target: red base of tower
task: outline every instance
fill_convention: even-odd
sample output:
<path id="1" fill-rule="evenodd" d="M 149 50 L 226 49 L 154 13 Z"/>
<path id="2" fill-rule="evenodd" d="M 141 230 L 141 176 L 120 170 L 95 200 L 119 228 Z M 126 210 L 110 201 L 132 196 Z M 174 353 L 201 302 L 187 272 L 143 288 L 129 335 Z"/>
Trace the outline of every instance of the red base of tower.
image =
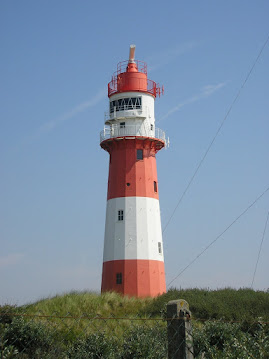
<path id="1" fill-rule="evenodd" d="M 164 262 L 153 260 L 116 260 L 103 263 L 102 285 L 101 292 L 112 291 L 120 293 L 124 295 L 140 297 L 154 297 L 163 293 L 166 292 Z"/>

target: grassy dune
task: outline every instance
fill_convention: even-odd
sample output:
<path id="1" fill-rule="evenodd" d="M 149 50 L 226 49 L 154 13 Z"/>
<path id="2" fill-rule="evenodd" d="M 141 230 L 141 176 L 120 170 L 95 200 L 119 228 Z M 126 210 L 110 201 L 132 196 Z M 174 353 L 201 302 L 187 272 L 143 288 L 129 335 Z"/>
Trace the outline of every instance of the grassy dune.
<path id="1" fill-rule="evenodd" d="M 99 316 L 106 317 L 110 316 L 119 317 L 132 316 L 147 312 L 148 305 L 152 302 L 152 298 L 140 299 L 132 297 L 132 298 L 125 297 L 113 292 L 109 292 L 101 295 L 91 292 L 72 292 L 46 299 L 41 300 L 37 302 L 23 307 L 24 310 L 29 314 L 33 314 L 40 312 L 46 315 L 51 315 L 54 313 L 65 316 L 68 313 L 74 316 L 79 317 L 87 315 L 90 316 Z"/>
<path id="2" fill-rule="evenodd" d="M 236 290 L 234 289 L 228 288 L 216 290 L 210 290 L 193 288 L 184 290 L 172 289 L 165 294 L 154 299 L 151 303 L 148 304 L 148 310 L 154 315 L 165 309 L 164 308 L 166 303 L 170 300 L 182 298 L 186 300 L 189 303 L 192 316 L 197 319 L 219 319 L 235 321 L 240 321 L 244 320 L 251 321 L 255 321 L 260 317 L 265 321 L 269 321 L 269 292 L 260 291 L 256 291 L 246 288 Z"/>
<path id="3" fill-rule="evenodd" d="M 107 317 L 111 316 L 116 317 L 153 317 L 158 317 L 165 315 L 166 305 L 169 300 L 178 299 L 184 299 L 189 303 L 192 314 L 194 318 L 207 319 L 221 319 L 237 321 L 245 320 L 250 321 L 256 320 L 261 317 L 265 321 L 269 321 L 269 293 L 261 291 L 254 291 L 250 289 L 241 289 L 237 290 L 229 288 L 217 290 L 195 289 L 172 289 L 162 295 L 155 298 L 149 298 L 141 299 L 124 297 L 115 293 L 106 293 L 101 295 L 91 292 L 72 292 L 39 301 L 21 308 L 29 314 L 35 314 L 39 312 L 46 315 L 53 315 L 53 313 L 64 316 L 68 313 L 74 317 L 88 316 L 92 317 L 96 316 Z"/>

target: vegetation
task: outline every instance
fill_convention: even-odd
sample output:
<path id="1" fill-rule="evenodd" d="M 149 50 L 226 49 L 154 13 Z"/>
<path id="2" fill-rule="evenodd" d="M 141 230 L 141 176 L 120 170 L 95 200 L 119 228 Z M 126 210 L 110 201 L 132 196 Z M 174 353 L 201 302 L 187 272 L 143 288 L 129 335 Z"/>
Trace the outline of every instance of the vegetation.
<path id="1" fill-rule="evenodd" d="M 108 292 L 101 295 L 93 292 L 71 292 L 66 294 L 53 297 L 48 299 L 44 299 L 32 304 L 23 307 L 24 311 L 29 314 L 35 314 L 39 312 L 45 314 L 50 315 L 55 312 L 59 315 L 65 315 L 69 313 L 76 317 L 81 317 L 86 315 L 92 317 L 100 316 L 105 317 L 111 316 L 118 317 L 122 317 L 135 316 L 146 312 L 147 305 L 152 302 L 152 298 L 141 299 L 133 297 L 129 298 L 113 292 Z"/>
<path id="2" fill-rule="evenodd" d="M 192 316 L 197 319 L 217 319 L 237 321 L 247 321 L 251 322 L 257 320 L 257 316 L 262 317 L 264 321 L 269 321 L 269 293 L 261 291 L 254 291 L 251 289 L 241 289 L 237 290 L 229 288 L 217 290 L 196 289 L 185 289 L 179 290 L 174 288 L 169 290 L 168 292 L 152 300 L 147 306 L 147 311 L 152 315 L 158 315 L 161 313 L 165 313 L 167 303 L 171 300 L 180 299 L 184 299 L 189 303 Z"/>
<path id="3" fill-rule="evenodd" d="M 4 359 L 13 358 L 24 359 L 37 358 L 48 359 L 109 358 L 132 359 L 147 358 L 162 359 L 167 358 L 167 337 L 165 315 L 166 317 L 166 305 L 169 300 L 183 298 L 189 303 L 192 314 L 194 348 L 195 358 L 260 358 L 269 359 L 269 325 L 264 323 L 269 322 L 269 293 L 243 289 L 238 290 L 228 289 L 212 291 L 201 289 L 192 289 L 182 290 L 172 289 L 165 294 L 156 298 L 137 299 L 124 297 L 115 293 L 108 293 L 101 295 L 89 292 L 73 292 L 40 301 L 20 307 L 4 306 L 0 308 L 0 357 Z"/>
<path id="4" fill-rule="evenodd" d="M 166 304 L 171 300 L 180 299 L 184 299 L 189 303 L 191 312 L 193 317 L 199 319 L 219 319 L 237 321 L 255 321 L 257 316 L 262 317 L 264 321 L 269 321 L 269 292 L 257 291 L 249 289 L 241 289 L 237 290 L 229 288 L 217 290 L 196 289 L 181 289 L 179 290 L 174 288 L 162 295 L 155 298 L 147 298 L 143 299 L 135 298 L 128 298 L 116 293 L 106 293 L 101 295 L 91 292 L 72 292 L 47 299 L 44 299 L 32 304 L 27 305 L 19 308 L 28 314 L 34 314 L 41 313 L 45 315 L 51 315 L 55 313 L 66 316 L 70 312 L 74 317 L 91 316 L 99 316 L 106 317 L 110 316 L 119 317 L 154 317 L 159 317 L 166 314 Z"/>
<path id="5" fill-rule="evenodd" d="M 195 358 L 220 359 L 234 358 L 235 359 L 247 359 L 252 358 L 259 359 L 269 359 L 269 334 L 265 327 L 265 324 L 260 323 L 257 325 L 250 331 L 242 331 L 242 326 L 238 323 L 212 322 L 207 321 L 201 328 L 194 330 L 193 336 L 194 338 L 194 353 Z"/>

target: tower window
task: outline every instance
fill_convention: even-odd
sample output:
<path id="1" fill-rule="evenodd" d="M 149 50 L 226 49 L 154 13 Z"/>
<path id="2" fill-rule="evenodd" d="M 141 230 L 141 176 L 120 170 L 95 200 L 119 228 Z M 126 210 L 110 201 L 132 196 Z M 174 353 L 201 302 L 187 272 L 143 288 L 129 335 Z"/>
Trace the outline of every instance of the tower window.
<path id="1" fill-rule="evenodd" d="M 116 284 L 122 284 L 122 273 L 116 273 Z"/>
<path id="2" fill-rule="evenodd" d="M 122 210 L 118 210 L 118 221 L 123 221 L 124 217 L 124 211 Z"/>
<path id="3" fill-rule="evenodd" d="M 154 181 L 154 192 L 157 192 L 157 183 L 158 182 Z"/>
<path id="4" fill-rule="evenodd" d="M 162 254 L 162 247 L 161 242 L 158 242 L 158 250 L 159 254 Z"/>
<path id="5" fill-rule="evenodd" d="M 143 149 L 137 149 L 137 160 L 143 160 Z"/>
<path id="6" fill-rule="evenodd" d="M 110 102 L 110 113 L 112 113 L 115 111 L 123 111 L 136 109 L 140 109 L 142 108 L 141 101 L 141 97 L 134 97 L 132 98 L 124 98 L 116 100 Z"/>
<path id="7" fill-rule="evenodd" d="M 153 124 L 149 125 L 151 126 L 151 131 L 153 131 Z"/>

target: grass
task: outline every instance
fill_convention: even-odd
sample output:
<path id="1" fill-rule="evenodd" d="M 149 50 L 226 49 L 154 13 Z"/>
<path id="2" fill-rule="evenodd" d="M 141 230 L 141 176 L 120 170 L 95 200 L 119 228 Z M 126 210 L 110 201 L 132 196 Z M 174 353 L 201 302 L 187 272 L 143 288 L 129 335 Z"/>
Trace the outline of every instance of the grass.
<path id="1" fill-rule="evenodd" d="M 153 316 L 165 310 L 166 303 L 171 300 L 178 299 L 184 299 L 189 303 L 192 316 L 197 319 L 219 319 L 235 321 L 255 321 L 260 317 L 265 321 L 269 321 L 269 292 L 255 291 L 251 289 L 245 288 L 237 290 L 229 288 L 216 290 L 196 289 L 185 289 L 179 290 L 175 288 L 160 296 L 154 299 L 148 306 L 148 309 Z"/>
<path id="2" fill-rule="evenodd" d="M 112 316 L 117 317 L 125 317 L 136 316 L 142 313 L 146 313 L 146 309 L 152 301 L 152 298 L 141 299 L 133 297 L 129 298 L 113 292 L 108 292 L 101 295 L 93 292 L 73 292 L 75 291 L 62 295 L 58 295 L 52 298 L 44 299 L 32 304 L 23 307 L 26 313 L 33 314 L 39 312 L 45 315 L 51 315 L 54 313 L 65 316 L 69 313 L 73 316 L 78 317 L 86 316 L 93 317 L 99 316 L 100 317 L 108 317 Z"/>
<path id="3" fill-rule="evenodd" d="M 80 333 L 89 334 L 96 332 L 112 332 L 119 337 L 122 337 L 123 333 L 132 326 L 136 326 L 139 322 L 135 321 L 130 321 L 129 318 L 143 318 L 151 316 L 147 311 L 148 305 L 152 302 L 152 298 L 139 299 L 134 297 L 129 298 L 113 292 L 108 292 L 101 295 L 93 292 L 76 292 L 72 292 L 46 299 L 24 306 L 19 309 L 27 315 L 34 315 L 45 316 L 42 320 L 47 325 L 56 327 L 61 331 L 63 336 L 77 337 Z M 116 318 L 126 318 L 126 320 L 119 320 Z"/>
<path id="4" fill-rule="evenodd" d="M 254 321 L 261 317 L 265 321 L 269 321 L 269 292 L 256 291 L 246 288 L 236 290 L 229 288 L 214 290 L 200 289 L 196 288 L 192 289 L 178 289 L 174 288 L 169 290 L 168 292 L 155 298 L 145 298 L 125 297 L 119 294 L 111 292 L 105 293 L 101 295 L 93 292 L 72 292 L 46 299 L 19 308 L 27 314 L 36 314 L 65 316 L 69 314 L 75 317 L 124 317 L 128 318 L 141 317 L 160 317 L 166 315 L 166 305 L 170 300 L 179 299 L 184 299 L 189 303 L 192 316 L 197 319 L 219 319 L 235 321 Z"/>

